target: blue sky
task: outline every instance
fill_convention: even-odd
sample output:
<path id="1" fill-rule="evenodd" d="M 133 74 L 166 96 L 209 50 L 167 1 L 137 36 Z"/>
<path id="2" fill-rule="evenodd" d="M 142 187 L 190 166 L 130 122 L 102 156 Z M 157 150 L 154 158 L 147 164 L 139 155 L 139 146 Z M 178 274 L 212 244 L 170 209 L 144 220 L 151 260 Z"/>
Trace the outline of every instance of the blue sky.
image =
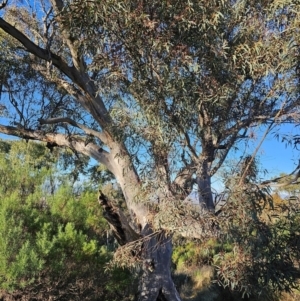
<path id="1" fill-rule="evenodd" d="M 267 136 L 258 152 L 258 156 L 260 163 L 268 172 L 270 176 L 275 176 L 283 172 L 290 173 L 297 167 L 300 153 L 293 145 L 287 145 L 287 143 L 281 141 L 281 137 L 286 136 L 292 137 L 293 135 L 300 134 L 300 128 L 293 125 L 289 124 L 287 125 L 283 125 L 279 128 L 274 130 Z M 249 143 L 249 149 L 251 153 L 259 143 L 264 133 L 264 129 L 256 130 L 257 138 Z M 276 138 L 276 133 L 278 133 L 280 138 Z"/>
<path id="2" fill-rule="evenodd" d="M 300 156 L 300 152 L 291 145 L 288 145 L 275 137 L 276 132 L 281 137 L 285 135 L 287 136 L 300 135 L 300 126 L 290 125 L 282 125 L 270 133 L 266 138 L 258 151 L 257 156 L 259 163 L 259 168 L 263 170 L 267 170 L 267 174 L 261 173 L 260 178 L 266 180 L 279 176 L 280 173 L 284 173 L 288 174 L 295 170 L 299 162 Z M 258 128 L 254 130 L 255 138 L 248 140 L 247 145 L 241 144 L 238 151 L 231 151 L 228 156 L 228 160 L 232 159 L 234 163 L 238 161 L 242 154 L 252 155 L 264 135 L 265 129 L 263 128 Z M 215 191 L 219 192 L 223 191 L 224 187 L 222 180 L 218 172 L 212 179 L 212 186 Z M 0 135 L 0 139 L 18 139 L 18 138 L 1 134 Z M 0 118 L 0 124 L 7 124 L 4 118 Z M 90 164 L 98 164 L 93 159 Z M 300 151 L 300 144 L 299 149 Z"/>
<path id="3" fill-rule="evenodd" d="M 266 170 L 268 173 L 261 173 L 260 178 L 265 180 L 273 178 L 277 176 L 281 173 L 285 173 L 288 174 L 295 170 L 298 164 L 300 157 L 300 145 L 298 150 L 293 147 L 293 145 L 288 145 L 274 136 L 277 132 L 281 138 L 284 135 L 292 136 L 297 134 L 300 135 L 300 125 L 299 127 L 289 124 L 287 125 L 282 125 L 270 133 L 263 142 L 257 153 L 257 157 L 260 170 Z M 236 151 L 232 150 L 228 156 L 228 160 L 232 160 L 233 164 L 238 161 L 242 154 L 252 155 L 256 148 L 259 144 L 265 132 L 265 128 L 262 128 L 254 130 L 255 138 L 247 141 L 247 145 L 245 147 L 245 143 L 240 143 L 239 150 Z M 212 185 L 215 190 L 222 191 L 224 187 L 221 180 L 220 174 L 217 173 L 212 179 Z"/>
<path id="4" fill-rule="evenodd" d="M 261 162 L 268 170 L 270 174 L 278 175 L 281 172 L 289 173 L 293 171 L 297 167 L 300 156 L 299 150 L 298 150 L 291 145 L 286 145 L 286 143 L 279 141 L 274 136 L 274 134 L 270 134 L 266 139 L 263 144 L 259 153 L 260 158 Z M 283 125 L 280 130 L 279 133 L 286 135 L 300 135 L 300 128 L 293 125 Z"/>

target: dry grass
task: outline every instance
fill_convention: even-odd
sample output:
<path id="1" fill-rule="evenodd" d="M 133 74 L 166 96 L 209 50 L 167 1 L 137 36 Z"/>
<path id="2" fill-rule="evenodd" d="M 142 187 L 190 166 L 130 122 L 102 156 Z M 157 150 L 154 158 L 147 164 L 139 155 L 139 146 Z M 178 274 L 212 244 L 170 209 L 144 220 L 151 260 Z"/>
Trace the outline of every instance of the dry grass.
<path id="1" fill-rule="evenodd" d="M 300 301 L 300 290 L 295 290 L 291 293 L 286 293 L 282 294 L 281 298 L 274 300 L 259 299 L 251 297 L 242 299 L 241 296 L 230 293 L 229 291 L 225 291 L 220 287 L 215 284 L 212 284 L 212 280 L 214 277 L 214 270 L 212 266 L 205 265 L 200 268 L 198 267 L 189 267 L 189 268 L 182 266 L 176 270 L 175 277 L 180 294 L 183 301 Z"/>
<path id="2" fill-rule="evenodd" d="M 299 290 L 295 290 L 291 293 L 284 293 L 280 299 L 279 301 L 300 301 L 300 292 Z"/>
<path id="3" fill-rule="evenodd" d="M 176 271 L 177 277 L 181 277 L 181 281 L 179 290 L 183 301 L 218 301 L 220 296 L 218 288 L 216 291 L 215 287 L 212 287 L 211 282 L 214 276 L 214 268 L 207 265 L 205 265 L 200 268 L 196 267 L 192 267 L 186 268 L 183 266 Z"/>

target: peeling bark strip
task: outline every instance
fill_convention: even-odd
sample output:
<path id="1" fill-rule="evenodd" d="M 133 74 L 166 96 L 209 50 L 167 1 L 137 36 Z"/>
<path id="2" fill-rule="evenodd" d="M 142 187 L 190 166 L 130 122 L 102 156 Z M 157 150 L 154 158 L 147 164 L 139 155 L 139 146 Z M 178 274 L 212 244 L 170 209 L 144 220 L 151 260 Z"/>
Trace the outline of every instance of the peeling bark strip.
<path id="1" fill-rule="evenodd" d="M 120 245 L 124 245 L 129 242 L 139 239 L 141 237 L 132 229 L 123 213 L 120 209 L 113 205 L 111 201 L 99 190 L 99 195 L 98 200 L 103 209 L 103 216 L 108 222 L 113 231 L 115 237 Z"/>

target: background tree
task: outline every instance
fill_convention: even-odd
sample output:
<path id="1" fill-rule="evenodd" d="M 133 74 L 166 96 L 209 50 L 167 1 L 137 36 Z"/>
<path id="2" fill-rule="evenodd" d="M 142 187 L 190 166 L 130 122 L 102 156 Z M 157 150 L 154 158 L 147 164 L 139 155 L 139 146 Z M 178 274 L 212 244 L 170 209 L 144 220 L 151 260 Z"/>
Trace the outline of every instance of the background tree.
<path id="1" fill-rule="evenodd" d="M 9 61 L 8 52 L 18 64 L 1 73 L 1 84 L 7 94 L 2 105 L 9 114 L 11 125 L 0 125 L 0 132 L 29 139 L 44 141 L 54 146 L 66 147 L 90 157 L 105 165 L 119 183 L 130 215 L 126 216 L 122 210 L 111 206 L 108 198 L 101 194 L 99 200 L 122 245 L 135 240 L 134 246 L 142 246 L 140 259 L 143 264 L 144 275 L 141 279 L 140 300 L 181 300 L 171 280 L 169 268 L 172 250 L 170 232 L 177 231 L 183 235 L 197 238 L 211 234 L 214 205 L 211 190 L 211 178 L 225 161 L 229 152 L 239 141 L 250 138 L 250 130 L 265 123 L 270 130 L 274 124 L 293 121 L 298 114 L 299 105 L 297 63 L 299 39 L 299 6 L 296 1 L 160 1 L 92 1 L 86 2 L 51 0 L 26 4 L 20 3 L 8 5 L 8 1 L 4 1 L 0 26 L 3 30 L 1 40 L 1 54 Z M 203 212 L 202 217 L 185 214 L 183 219 L 177 212 L 176 202 L 189 194 L 190 188 L 185 184 L 195 179 L 198 188 L 199 204 Z M 156 208 L 147 205 L 156 201 Z M 171 231 L 165 236 L 163 231 Z"/>
<path id="2" fill-rule="evenodd" d="M 293 197 L 298 197 L 299 195 L 299 188 L 300 190 L 299 181 L 299 176 L 298 172 L 295 176 L 295 174 L 286 175 L 288 174 L 281 173 L 280 176 L 277 181 L 277 183 L 279 184 L 275 185 L 275 189 L 279 192 L 283 193 L 283 195 L 286 194 L 286 196 Z"/>

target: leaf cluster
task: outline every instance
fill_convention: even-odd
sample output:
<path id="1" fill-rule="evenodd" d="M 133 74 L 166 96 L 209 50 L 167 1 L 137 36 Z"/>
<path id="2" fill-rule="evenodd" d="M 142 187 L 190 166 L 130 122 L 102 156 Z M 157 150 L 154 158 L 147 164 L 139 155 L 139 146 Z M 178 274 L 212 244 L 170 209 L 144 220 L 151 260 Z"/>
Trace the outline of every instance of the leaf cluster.
<path id="1" fill-rule="evenodd" d="M 158 166 L 165 168 L 163 161 L 169 160 L 169 166 L 165 172 L 171 174 L 170 167 L 175 170 L 181 167 L 171 162 L 180 162 L 184 166 L 192 161 L 207 148 L 214 146 L 214 159 L 222 161 L 226 153 L 237 139 L 245 139 L 249 127 L 269 122 L 280 115 L 284 116 L 287 111 L 297 113 L 297 95 L 294 84 L 298 81 L 296 70 L 297 45 L 300 36 L 294 30 L 299 24 L 299 13 L 296 1 L 191 1 L 184 3 L 177 1 L 152 1 L 148 3 L 137 1 L 110 1 L 68 2 L 59 18 L 69 30 L 87 64 L 87 70 L 94 80 L 114 122 L 114 127 L 136 160 L 135 164 L 142 168 L 143 161 L 147 161 L 150 170 Z M 145 166 L 144 174 L 150 172 Z"/>
<path id="2" fill-rule="evenodd" d="M 250 295 L 253 294 L 275 294 L 284 291 L 289 291 L 296 286 L 299 273 L 297 266 L 299 259 L 299 253 L 295 243 L 298 239 L 297 220 L 299 220 L 299 206 L 295 204 L 284 209 L 278 207 L 275 212 L 272 203 L 272 199 L 267 190 L 257 188 L 248 184 L 245 190 L 235 191 L 230 195 L 224 208 L 221 224 L 221 233 L 224 233 L 223 240 L 229 242 L 232 246 L 232 252 L 228 255 L 223 252 L 214 257 L 214 264 L 217 268 L 217 277 L 219 282 L 233 290 L 239 290 L 244 294 Z M 276 220 L 272 215 L 277 216 Z"/>
<path id="3" fill-rule="evenodd" d="M 55 13 L 45 4 L 39 4 L 39 15 L 32 13 L 32 8 L 23 6 L 21 12 L 12 6 L 6 10 L 6 20 L 15 21 L 26 35 L 51 54 L 59 56 L 69 65 L 78 64 L 81 77 L 86 77 L 105 107 L 111 123 L 109 129 L 115 138 L 125 144 L 130 153 L 133 164 L 139 167 L 139 175 L 147 177 L 150 171 L 165 181 L 170 181 L 171 175 L 183 167 L 195 162 L 201 153 L 210 152 L 210 160 L 214 162 L 211 175 L 215 173 L 226 157 L 230 149 L 237 140 L 248 138 L 249 127 L 276 121 L 291 121 L 297 113 L 298 104 L 297 46 L 299 42 L 299 13 L 297 1 L 189 1 L 185 3 L 178 1 L 153 1 L 145 3 L 140 1 L 84 1 L 65 1 L 61 11 Z M 17 84 L 15 96 L 11 93 L 9 112 L 16 112 L 12 120 L 24 126 L 35 128 L 39 126 L 38 118 L 51 118 L 61 116 L 68 116 L 98 131 L 100 126 L 78 104 L 87 91 L 82 91 L 78 79 L 76 83 L 49 64 L 26 54 L 22 50 L 17 60 L 24 63 L 29 71 L 25 81 L 25 72 L 10 70 L 12 79 L 6 83 L 10 88 Z M 68 134 L 84 134 L 79 130 L 65 124 L 43 125 L 45 131 L 59 131 Z M 31 113 L 21 109 L 27 106 L 29 100 L 36 99 L 36 108 L 31 107 Z M 18 51 L 12 45 L 8 45 L 11 49 L 14 54 Z M 31 95 L 25 93 L 24 85 Z M 8 44 L 9 39 L 2 38 Z"/>

